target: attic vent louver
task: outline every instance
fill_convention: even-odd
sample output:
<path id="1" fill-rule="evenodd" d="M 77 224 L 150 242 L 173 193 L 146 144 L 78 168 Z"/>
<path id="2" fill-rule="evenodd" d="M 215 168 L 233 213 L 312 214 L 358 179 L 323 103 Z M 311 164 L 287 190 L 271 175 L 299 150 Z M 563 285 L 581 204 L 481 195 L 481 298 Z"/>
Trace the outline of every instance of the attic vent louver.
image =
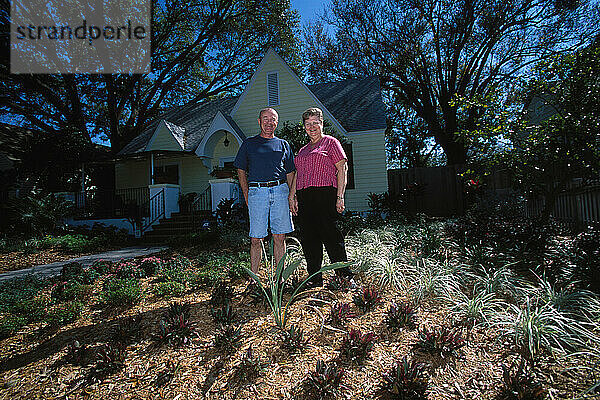
<path id="1" fill-rule="evenodd" d="M 279 105 L 279 95 L 278 76 L 278 72 L 267 73 L 268 106 L 275 106 Z"/>

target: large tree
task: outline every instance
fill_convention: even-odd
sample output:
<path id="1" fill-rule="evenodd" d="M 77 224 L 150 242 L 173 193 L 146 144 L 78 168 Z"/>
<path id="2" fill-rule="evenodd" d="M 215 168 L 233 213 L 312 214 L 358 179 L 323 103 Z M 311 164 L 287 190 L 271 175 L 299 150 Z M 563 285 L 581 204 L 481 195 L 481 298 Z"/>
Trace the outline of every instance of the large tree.
<path id="1" fill-rule="evenodd" d="M 483 109 L 471 106 L 466 114 L 458 113 L 459 101 L 484 98 L 505 89 L 531 65 L 555 53 L 579 48 L 599 31 L 598 4 L 581 1 L 532 0 L 333 0 L 321 21 L 307 28 L 305 38 L 308 44 L 305 54 L 309 61 L 308 75 L 311 80 L 320 81 L 364 75 L 380 74 L 383 88 L 389 92 L 389 102 L 399 105 L 411 114 L 409 118 L 426 127 L 427 137 L 433 138 L 445 153 L 448 164 L 461 164 L 467 161 L 468 149 L 456 134 L 475 127 Z"/>
<path id="2" fill-rule="evenodd" d="M 196 102 L 237 92 L 244 86 L 266 49 L 273 46 L 294 68 L 299 66 L 298 45 L 298 14 L 291 10 L 289 1 L 269 2 L 265 3 L 254 0 L 153 0 L 151 74 L 51 75 L 10 75 L 8 65 L 3 64 L 0 73 L 2 89 L 0 97 L 0 115 L 3 121 L 57 135 L 67 133 L 80 135 L 89 143 L 94 136 L 110 142 L 115 153 L 147 127 L 148 123 L 166 108 L 189 102 Z M 8 48 L 5 35 L 4 48 L 5 56 Z M 6 14 L 3 20 L 6 29 Z"/>

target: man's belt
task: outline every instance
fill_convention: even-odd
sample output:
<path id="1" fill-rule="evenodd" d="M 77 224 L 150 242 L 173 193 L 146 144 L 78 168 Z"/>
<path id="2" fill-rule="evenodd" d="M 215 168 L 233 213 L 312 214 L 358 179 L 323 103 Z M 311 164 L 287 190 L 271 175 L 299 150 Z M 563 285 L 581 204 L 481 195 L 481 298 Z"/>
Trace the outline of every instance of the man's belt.
<path id="1" fill-rule="evenodd" d="M 285 179 L 281 179 L 279 180 L 264 182 L 249 182 L 248 185 L 250 187 L 272 187 L 277 186 L 286 182 L 286 180 Z"/>

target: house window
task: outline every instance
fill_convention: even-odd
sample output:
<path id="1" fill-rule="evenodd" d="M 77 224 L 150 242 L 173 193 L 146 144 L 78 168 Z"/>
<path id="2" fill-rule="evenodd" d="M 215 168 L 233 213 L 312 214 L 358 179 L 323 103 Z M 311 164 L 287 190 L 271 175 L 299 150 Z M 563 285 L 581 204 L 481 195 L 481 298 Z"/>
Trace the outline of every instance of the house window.
<path id="1" fill-rule="evenodd" d="M 154 171 L 155 175 L 154 180 L 155 184 L 179 184 L 179 177 L 178 164 L 170 165 L 157 166 Z"/>
<path id="2" fill-rule="evenodd" d="M 347 177 L 347 184 L 346 189 L 355 189 L 354 174 L 354 165 L 353 158 L 352 143 L 343 143 L 342 146 L 347 157 L 348 170 Z"/>
<path id="3" fill-rule="evenodd" d="M 278 72 L 271 72 L 267 74 L 267 84 L 268 106 L 275 106 L 279 105 L 279 93 L 278 76 Z"/>

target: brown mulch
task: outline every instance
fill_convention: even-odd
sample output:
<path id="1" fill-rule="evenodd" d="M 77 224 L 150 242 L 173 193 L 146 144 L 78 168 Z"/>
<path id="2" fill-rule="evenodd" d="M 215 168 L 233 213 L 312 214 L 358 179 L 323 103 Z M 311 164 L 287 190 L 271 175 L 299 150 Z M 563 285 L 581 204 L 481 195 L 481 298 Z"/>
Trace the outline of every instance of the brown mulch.
<path id="1" fill-rule="evenodd" d="M 394 296 L 386 294 L 383 302 L 375 310 L 363 315 L 352 306 L 355 317 L 342 329 L 328 325 L 327 316 L 331 301 L 352 302 L 352 292 L 331 292 L 326 289 L 314 290 L 292 307 L 290 322 L 302 328 L 309 339 L 308 348 L 297 354 L 289 354 L 280 348 L 280 341 L 271 313 L 243 298 L 244 283 L 236 283 L 233 305 L 243 325 L 242 345 L 231 354 L 214 348 L 213 343 L 216 325 L 210 316 L 210 290 L 195 291 L 175 299 L 159 299 L 148 293 L 139 306 L 120 312 L 110 312 L 94 303 L 77 322 L 50 333 L 41 325 L 26 328 L 18 334 L 0 342 L 0 399 L 34 398 L 53 399 L 239 399 L 303 399 L 302 381 L 315 367 L 318 359 L 337 362 L 344 367 L 344 399 L 372 399 L 384 373 L 398 360 L 408 354 L 427 364 L 427 374 L 430 385 L 427 397 L 432 400 L 451 399 L 493 399 L 502 381 L 502 364 L 513 360 L 506 344 L 497 342 L 484 330 L 475 330 L 459 358 L 444 359 L 414 353 L 411 348 L 417 337 L 417 330 L 406 330 L 396 333 L 388 332 L 384 322 L 387 306 Z M 141 315 L 144 339 L 129 346 L 124 369 L 99 382 L 85 381 L 89 368 L 71 365 L 66 359 L 66 346 L 75 339 L 90 346 L 97 346 L 108 341 L 114 324 L 129 315 Z M 153 338 L 159 321 L 169 304 L 175 300 L 190 302 L 198 334 L 190 346 L 179 348 L 157 344 Z M 377 342 L 369 358 L 361 365 L 351 365 L 339 358 L 339 347 L 345 334 L 351 327 L 377 334 Z M 584 387 L 586 379 L 580 376 L 569 376 L 564 371 L 566 365 L 548 364 L 546 385 L 550 387 L 552 398 L 572 398 L 574 393 Z M 249 345 L 260 358 L 263 366 L 258 378 L 240 382 L 236 377 L 240 362 Z M 418 326 L 448 324 L 448 316 L 438 304 L 430 302 L 418 309 Z M 150 283 L 147 279 L 144 283 L 147 294 Z"/>
<path id="2" fill-rule="evenodd" d="M 29 268 L 39 265 L 49 264 L 54 262 L 63 261 L 83 256 L 101 252 L 102 251 L 97 251 L 85 253 L 66 253 L 62 250 L 56 249 L 46 249 L 37 251 L 34 253 L 19 251 L 7 253 L 0 253 L 0 273 Z"/>

